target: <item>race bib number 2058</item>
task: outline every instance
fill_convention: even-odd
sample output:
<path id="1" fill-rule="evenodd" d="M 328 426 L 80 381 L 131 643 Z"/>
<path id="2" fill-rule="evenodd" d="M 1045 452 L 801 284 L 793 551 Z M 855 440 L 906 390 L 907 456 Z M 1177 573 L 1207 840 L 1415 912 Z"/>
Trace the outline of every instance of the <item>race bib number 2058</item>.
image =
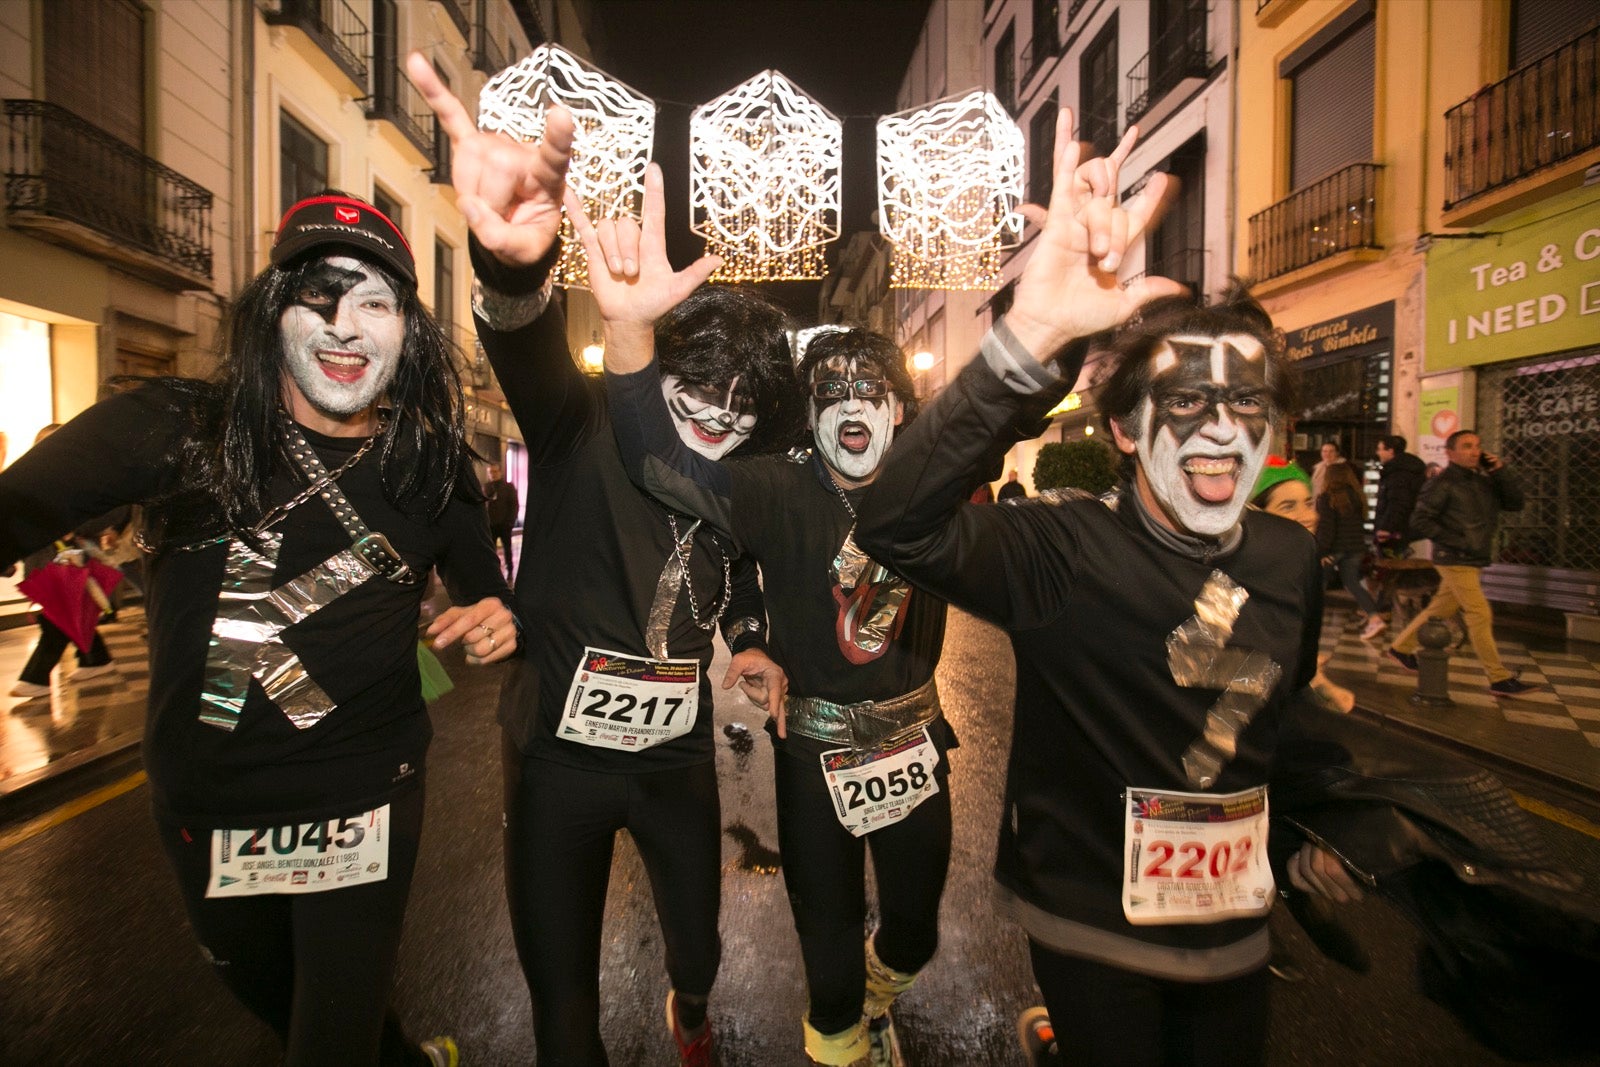
<path id="1" fill-rule="evenodd" d="M 212 831 L 210 877 L 205 894 L 208 898 L 268 894 L 290 894 L 318 892 L 387 879 L 389 804 L 357 816 L 272 827 L 219 829 Z"/>
<path id="2" fill-rule="evenodd" d="M 833 750 L 820 754 L 821 767 L 841 825 L 858 837 L 901 820 L 925 800 L 939 793 L 940 788 L 934 773 L 940 758 L 937 749 L 925 729 L 891 750 L 857 753 L 850 749 Z"/>

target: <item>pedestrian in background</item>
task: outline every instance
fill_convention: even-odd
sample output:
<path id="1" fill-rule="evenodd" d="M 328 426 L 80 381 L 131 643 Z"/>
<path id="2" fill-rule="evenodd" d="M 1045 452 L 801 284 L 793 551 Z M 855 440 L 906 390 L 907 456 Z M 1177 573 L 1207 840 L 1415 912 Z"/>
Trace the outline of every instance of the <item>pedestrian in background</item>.
<path id="1" fill-rule="evenodd" d="M 1374 513 L 1374 540 L 1380 556 L 1403 556 L 1410 539 L 1410 518 L 1428 473 L 1420 458 L 1406 451 L 1407 438 L 1397 435 L 1388 435 L 1379 439 L 1375 448 L 1376 457 L 1381 464 Z"/>
<path id="2" fill-rule="evenodd" d="M 1430 618 L 1447 618 L 1459 609 L 1464 617 L 1470 642 L 1489 679 L 1489 693 L 1502 697 L 1517 696 L 1539 687 L 1522 681 L 1502 663 L 1493 632 L 1493 612 L 1481 588 L 1481 570 L 1492 562 L 1491 551 L 1501 511 L 1520 512 L 1524 505 L 1523 489 L 1498 455 L 1482 451 L 1479 436 L 1472 430 L 1458 430 L 1446 440 L 1447 467 L 1424 486 L 1410 522 L 1411 535 L 1433 541 L 1433 563 L 1440 577 L 1440 588 L 1428 604 L 1394 640 L 1388 654 L 1408 670 L 1416 671 L 1417 630 Z"/>
<path id="3" fill-rule="evenodd" d="M 1362 636 L 1366 640 L 1377 635 L 1385 626 L 1374 599 L 1363 583 L 1361 571 L 1367 543 L 1364 528 L 1366 513 L 1365 501 L 1351 463 L 1342 462 L 1331 465 L 1326 474 L 1326 489 L 1316 497 L 1318 550 L 1324 565 L 1336 570 L 1344 588 L 1354 599 L 1365 620 Z"/>
<path id="4" fill-rule="evenodd" d="M 1313 495 L 1319 497 L 1327 490 L 1327 476 L 1330 469 L 1335 466 L 1347 463 L 1340 446 L 1336 440 L 1329 440 L 1322 444 L 1320 450 L 1321 459 L 1313 467 L 1311 472 Z"/>
<path id="5" fill-rule="evenodd" d="M 1017 470 L 1008 471 L 1007 480 L 998 491 L 997 498 L 1001 502 L 1015 498 L 1025 498 L 1027 494 L 1026 489 L 1019 483 Z"/>
<path id="6" fill-rule="evenodd" d="M 516 487 L 504 479 L 501 465 L 492 465 L 488 468 L 489 480 L 483 485 L 491 537 L 497 550 L 503 553 L 508 582 L 514 577 L 514 559 L 512 536 L 518 514 L 519 500 Z"/>

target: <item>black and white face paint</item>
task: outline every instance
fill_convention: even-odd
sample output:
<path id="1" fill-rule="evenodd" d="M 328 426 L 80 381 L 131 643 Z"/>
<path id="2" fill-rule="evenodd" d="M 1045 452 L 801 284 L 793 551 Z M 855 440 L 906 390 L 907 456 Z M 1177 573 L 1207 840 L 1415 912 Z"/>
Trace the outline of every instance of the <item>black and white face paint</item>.
<path id="1" fill-rule="evenodd" d="M 680 437 L 688 447 L 712 460 L 718 460 L 749 438 L 757 423 L 753 397 L 741 388 L 738 376 L 725 383 L 711 385 L 692 383 L 670 374 L 663 374 L 661 380 L 662 390 Z"/>
<path id="2" fill-rule="evenodd" d="M 279 319 L 283 353 L 291 385 L 316 410 L 330 416 L 352 416 L 369 408 L 382 397 L 398 368 L 406 325 L 397 295 L 379 273 L 353 257 L 331 255 L 304 268 L 290 302 Z"/>
<path id="3" fill-rule="evenodd" d="M 902 418 L 900 403 L 882 369 L 873 360 L 835 355 L 817 364 L 811 372 L 809 419 L 818 453 L 840 482 L 848 486 L 866 484 L 874 479 Z"/>
<path id="4" fill-rule="evenodd" d="M 1143 407 L 1137 454 L 1142 472 L 1157 502 L 1180 531 L 1203 537 L 1220 537 L 1236 525 L 1270 449 L 1270 418 L 1266 352 L 1258 339 L 1245 333 L 1220 336 L 1170 336 L 1152 355 L 1152 387 Z"/>

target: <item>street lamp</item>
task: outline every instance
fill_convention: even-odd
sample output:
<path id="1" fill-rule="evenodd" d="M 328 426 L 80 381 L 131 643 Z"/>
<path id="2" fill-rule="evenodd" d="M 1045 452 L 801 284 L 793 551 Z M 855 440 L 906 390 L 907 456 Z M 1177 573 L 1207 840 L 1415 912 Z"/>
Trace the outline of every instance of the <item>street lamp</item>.
<path id="1" fill-rule="evenodd" d="M 912 360 L 913 368 L 918 372 L 925 372 L 931 369 L 935 361 L 934 355 L 930 351 L 925 350 L 917 352 L 913 355 Z"/>
<path id="2" fill-rule="evenodd" d="M 604 363 L 604 346 L 596 339 L 581 350 L 581 356 L 586 372 L 596 374 L 600 373 L 603 369 Z"/>

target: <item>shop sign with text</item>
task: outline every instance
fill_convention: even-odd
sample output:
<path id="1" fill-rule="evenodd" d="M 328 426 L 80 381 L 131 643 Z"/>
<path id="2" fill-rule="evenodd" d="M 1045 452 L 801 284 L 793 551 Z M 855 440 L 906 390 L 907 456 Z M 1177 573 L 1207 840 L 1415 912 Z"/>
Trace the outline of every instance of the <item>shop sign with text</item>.
<path id="1" fill-rule="evenodd" d="M 1394 302 L 1390 301 L 1304 327 L 1285 331 L 1287 358 L 1297 361 L 1339 353 L 1354 356 L 1389 351 L 1394 322 Z"/>
<path id="2" fill-rule="evenodd" d="M 1498 232 L 1480 237 L 1436 241 L 1427 254 L 1427 346 L 1424 366 L 1430 372 L 1568 350 L 1600 340 L 1600 187 L 1587 187 L 1553 198 L 1534 209 L 1483 226 Z"/>

